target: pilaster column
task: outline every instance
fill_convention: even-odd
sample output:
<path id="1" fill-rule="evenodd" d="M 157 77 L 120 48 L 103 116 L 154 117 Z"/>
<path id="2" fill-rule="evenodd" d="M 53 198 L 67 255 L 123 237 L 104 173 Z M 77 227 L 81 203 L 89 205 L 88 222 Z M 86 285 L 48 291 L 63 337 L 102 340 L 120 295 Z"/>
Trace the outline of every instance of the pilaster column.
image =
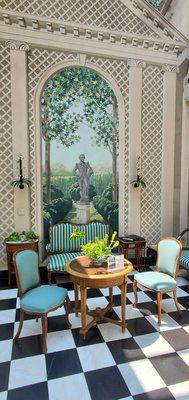
<path id="1" fill-rule="evenodd" d="M 142 100 L 142 69 L 146 66 L 145 62 L 141 60 L 130 59 L 128 60 L 129 72 L 129 183 L 136 178 L 136 165 L 137 159 L 141 154 L 141 122 Z M 131 234 L 132 233 L 140 235 L 140 215 L 141 211 L 140 208 L 141 197 L 140 188 L 133 188 L 130 184 L 129 191 L 129 208 L 128 229 L 128 233 Z"/>
<path id="2" fill-rule="evenodd" d="M 29 148 L 28 125 L 28 99 L 27 76 L 27 52 L 29 48 L 28 44 L 17 41 L 7 41 L 6 43 L 10 50 L 11 76 L 11 90 L 12 124 L 13 146 L 13 174 L 17 173 L 17 167 L 16 162 L 20 154 L 23 156 L 23 174 L 28 177 L 29 173 Z M 14 214 L 15 230 L 20 231 L 30 229 L 30 207 L 29 188 L 24 186 L 24 189 L 14 188 Z"/>
<path id="3" fill-rule="evenodd" d="M 162 72 L 164 73 L 163 84 L 163 120 L 162 143 L 162 191 L 161 202 L 162 200 L 161 209 L 161 232 L 162 236 L 169 236 L 173 235 L 173 211 L 174 189 L 174 156 L 175 134 L 175 116 L 176 94 L 176 78 L 177 68 L 176 66 L 165 64 L 167 65 L 162 66 Z"/>

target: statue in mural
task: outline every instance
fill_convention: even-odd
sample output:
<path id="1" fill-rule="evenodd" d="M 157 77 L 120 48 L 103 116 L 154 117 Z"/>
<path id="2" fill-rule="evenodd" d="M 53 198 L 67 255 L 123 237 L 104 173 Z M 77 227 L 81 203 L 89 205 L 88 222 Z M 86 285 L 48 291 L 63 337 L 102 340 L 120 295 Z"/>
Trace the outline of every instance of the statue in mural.
<path id="1" fill-rule="evenodd" d="M 89 194 L 88 196 L 89 188 L 89 183 L 90 177 L 93 173 L 93 171 L 89 163 L 90 162 L 85 162 L 85 155 L 83 154 L 82 153 L 79 157 L 80 162 L 76 163 L 76 164 L 73 171 L 74 174 L 77 178 L 79 184 L 80 192 L 80 197 L 79 204 L 83 204 L 84 205 L 89 204 Z"/>

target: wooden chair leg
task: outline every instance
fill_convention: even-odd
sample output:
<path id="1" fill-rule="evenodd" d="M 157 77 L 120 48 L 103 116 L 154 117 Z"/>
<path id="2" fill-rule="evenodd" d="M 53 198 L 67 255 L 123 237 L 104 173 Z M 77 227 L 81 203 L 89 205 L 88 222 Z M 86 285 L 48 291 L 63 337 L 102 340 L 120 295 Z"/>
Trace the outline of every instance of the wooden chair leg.
<path id="1" fill-rule="evenodd" d="M 111 306 L 111 310 L 113 307 L 113 289 L 111 286 L 109 289 L 109 303 Z"/>
<path id="2" fill-rule="evenodd" d="M 48 270 L 48 279 L 49 285 L 52 285 L 51 274 L 50 270 L 49 272 Z"/>
<path id="3" fill-rule="evenodd" d="M 18 329 L 17 333 L 14 338 L 15 341 L 17 341 L 21 332 L 23 324 L 24 318 L 24 312 L 21 308 L 20 310 L 20 320 Z"/>
<path id="4" fill-rule="evenodd" d="M 133 285 L 133 290 L 135 301 L 133 305 L 134 308 L 136 308 L 138 303 L 138 299 L 137 288 L 137 282 L 134 278 Z"/>
<path id="5" fill-rule="evenodd" d="M 70 306 L 70 300 L 68 295 L 67 294 L 64 306 L 65 307 L 66 317 L 66 321 L 69 328 L 73 327 L 72 326 L 69 320 Z"/>
<path id="6" fill-rule="evenodd" d="M 42 324 L 42 349 L 43 353 L 46 353 L 47 351 L 47 346 L 46 342 L 47 338 L 47 315 L 43 315 L 41 318 Z"/>
<path id="7" fill-rule="evenodd" d="M 162 294 L 161 292 L 157 292 L 157 303 L 158 319 L 158 323 L 160 326 L 161 322 L 161 316 L 162 300 Z"/>
<path id="8" fill-rule="evenodd" d="M 79 307 L 79 293 L 77 284 L 74 283 L 74 287 L 75 303 L 75 316 L 78 317 Z"/>
<path id="9" fill-rule="evenodd" d="M 179 314 L 181 315 L 182 313 L 182 311 L 179 306 L 178 299 L 177 301 L 176 288 L 173 292 L 173 296 L 175 304 L 176 307 Z"/>

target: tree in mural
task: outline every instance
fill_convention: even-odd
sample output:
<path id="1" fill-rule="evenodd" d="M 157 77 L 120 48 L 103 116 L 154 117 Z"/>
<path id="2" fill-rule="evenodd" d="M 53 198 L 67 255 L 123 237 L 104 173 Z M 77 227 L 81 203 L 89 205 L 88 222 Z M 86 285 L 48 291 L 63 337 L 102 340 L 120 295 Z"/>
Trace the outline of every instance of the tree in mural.
<path id="1" fill-rule="evenodd" d="M 112 158 L 112 193 L 113 201 L 117 201 L 117 169 L 118 147 L 118 111 L 117 100 L 112 90 L 105 80 L 101 78 L 98 74 L 86 68 L 80 68 L 77 67 L 64 69 L 58 74 L 53 77 L 48 83 L 43 95 L 42 102 L 42 131 L 45 144 L 45 164 L 46 186 L 47 199 L 50 201 L 50 144 L 51 140 L 57 140 L 67 148 L 79 140 L 77 129 L 82 121 L 88 124 L 94 131 L 94 139 L 98 147 L 102 145 L 110 151 Z M 83 107 L 81 113 L 74 113 L 72 106 L 77 105 L 82 103 Z"/>

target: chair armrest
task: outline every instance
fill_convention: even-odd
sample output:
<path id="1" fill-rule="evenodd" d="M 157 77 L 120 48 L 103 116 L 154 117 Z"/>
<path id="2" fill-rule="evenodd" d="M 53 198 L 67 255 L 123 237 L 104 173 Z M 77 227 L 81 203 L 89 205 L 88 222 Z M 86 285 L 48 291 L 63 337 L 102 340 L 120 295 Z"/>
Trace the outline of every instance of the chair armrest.
<path id="1" fill-rule="evenodd" d="M 177 238 L 177 240 L 180 240 L 185 234 L 185 233 L 189 231 L 189 228 L 187 228 L 185 229 L 181 232 Z"/>

